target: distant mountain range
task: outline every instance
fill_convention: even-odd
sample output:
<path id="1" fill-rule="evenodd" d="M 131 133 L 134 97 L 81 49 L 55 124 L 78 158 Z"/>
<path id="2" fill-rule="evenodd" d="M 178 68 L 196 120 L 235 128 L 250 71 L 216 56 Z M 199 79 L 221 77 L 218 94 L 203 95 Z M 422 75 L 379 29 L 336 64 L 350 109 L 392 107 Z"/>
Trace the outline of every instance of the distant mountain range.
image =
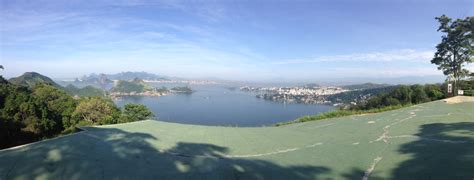
<path id="1" fill-rule="evenodd" d="M 121 73 L 105 75 L 110 79 L 115 80 L 126 80 L 128 81 L 137 79 L 148 80 L 170 80 L 167 77 L 151 73 L 145 72 L 121 72 Z"/>
<path id="2" fill-rule="evenodd" d="M 393 86 L 394 85 L 384 84 L 368 83 L 364 83 L 362 84 L 358 84 L 342 86 L 342 88 L 352 90 L 360 90 L 369 89 L 385 87 L 389 86 Z"/>
<path id="3" fill-rule="evenodd" d="M 50 85 L 63 90 L 72 95 L 75 96 L 75 95 L 80 96 L 104 96 L 105 92 L 100 89 L 91 86 L 87 86 L 82 88 L 78 88 L 72 85 L 67 85 L 69 86 L 64 87 L 58 84 L 48 77 L 35 72 L 27 72 L 22 75 L 21 76 L 9 79 L 9 82 L 13 84 L 24 86 L 31 88 L 32 88 L 39 84 L 45 84 Z"/>
<path id="4" fill-rule="evenodd" d="M 127 71 L 129 72 L 124 72 L 113 74 L 99 74 L 93 73 L 89 75 L 86 75 L 80 78 L 77 78 L 76 81 L 91 83 L 97 84 L 104 83 L 110 83 L 114 80 L 132 81 L 133 80 L 138 78 L 138 79 L 154 81 L 159 80 L 170 80 L 167 77 L 151 73 L 145 72 L 133 72 Z"/>

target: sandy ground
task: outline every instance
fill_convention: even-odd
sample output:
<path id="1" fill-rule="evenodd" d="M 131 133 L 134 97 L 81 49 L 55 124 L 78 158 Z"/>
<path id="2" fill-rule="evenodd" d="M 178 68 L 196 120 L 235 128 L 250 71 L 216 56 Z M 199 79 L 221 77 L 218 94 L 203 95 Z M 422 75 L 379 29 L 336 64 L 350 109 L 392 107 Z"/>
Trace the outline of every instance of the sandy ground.
<path id="1" fill-rule="evenodd" d="M 474 97 L 472 96 L 457 96 L 449 98 L 442 100 L 445 102 L 449 104 L 453 104 L 465 102 L 474 102 Z"/>

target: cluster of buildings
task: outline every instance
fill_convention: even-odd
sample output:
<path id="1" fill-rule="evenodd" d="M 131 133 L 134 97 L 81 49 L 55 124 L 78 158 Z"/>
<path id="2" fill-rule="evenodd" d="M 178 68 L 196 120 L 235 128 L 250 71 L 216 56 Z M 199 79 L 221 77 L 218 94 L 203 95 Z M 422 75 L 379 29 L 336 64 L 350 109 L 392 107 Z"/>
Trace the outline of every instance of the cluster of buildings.
<path id="1" fill-rule="evenodd" d="M 349 90 L 338 87 L 317 87 L 313 88 L 305 87 L 255 87 L 245 86 L 240 88 L 240 90 L 244 91 L 259 92 L 272 93 L 286 95 L 330 95 L 339 93 L 349 91 Z"/>
<path id="2" fill-rule="evenodd" d="M 256 87 L 244 86 L 239 89 L 243 91 L 255 92 L 257 93 L 256 97 L 264 99 L 269 100 L 288 103 L 293 103 L 316 104 L 331 104 L 331 101 L 326 100 L 326 96 L 340 93 L 350 91 L 339 87 Z"/>

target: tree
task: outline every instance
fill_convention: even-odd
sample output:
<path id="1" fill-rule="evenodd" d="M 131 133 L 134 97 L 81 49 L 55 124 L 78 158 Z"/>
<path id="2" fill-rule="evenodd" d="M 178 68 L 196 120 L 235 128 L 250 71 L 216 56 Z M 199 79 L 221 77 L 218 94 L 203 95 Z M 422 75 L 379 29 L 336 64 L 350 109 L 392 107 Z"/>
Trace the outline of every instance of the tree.
<path id="1" fill-rule="evenodd" d="M 411 97 L 412 91 L 410 87 L 403 85 L 401 85 L 401 86 L 397 88 L 393 91 L 390 94 L 390 96 L 395 98 L 399 100 L 402 105 L 408 104 L 411 103 Z"/>
<path id="2" fill-rule="evenodd" d="M 8 80 L 7 80 L 4 78 L 2 78 L 4 77 L 0 75 L 0 84 L 8 84 L 9 83 Z"/>
<path id="3" fill-rule="evenodd" d="M 91 124 L 115 124 L 120 116 L 120 111 L 112 101 L 108 99 L 97 97 L 93 97 L 91 98 L 85 98 L 80 101 L 72 115 L 76 123 L 80 123 L 82 121 L 86 121 Z"/>
<path id="4" fill-rule="evenodd" d="M 399 100 L 389 96 L 388 96 L 384 98 L 383 101 L 384 106 L 397 106 L 401 105 L 400 101 Z"/>
<path id="5" fill-rule="evenodd" d="M 441 16 L 436 18 L 440 24 L 440 26 L 437 31 L 440 31 L 445 34 L 442 37 L 441 43 L 436 46 L 437 50 L 434 57 L 431 61 L 432 64 L 438 65 L 438 70 L 442 70 L 444 74 L 448 76 L 452 75 L 454 83 L 454 93 L 457 93 L 458 86 L 458 82 L 467 75 L 470 74 L 468 70 L 463 67 L 468 63 L 473 63 L 474 47 L 474 33 L 473 35 L 474 27 L 474 17 L 468 17 L 464 19 L 458 19 L 454 21 L 450 18 L 444 15 Z"/>
<path id="6" fill-rule="evenodd" d="M 435 100 L 442 99 L 444 96 L 443 92 L 440 86 L 441 85 L 436 85 L 432 84 L 434 85 L 425 85 L 424 90 L 426 94 L 431 100 Z"/>
<path id="7" fill-rule="evenodd" d="M 31 93 L 27 88 L 15 86 L 7 82 L 0 84 L 0 148 L 9 147 L 9 146 L 21 143 L 29 142 L 32 138 L 27 130 L 24 123 L 28 117 L 36 117 L 34 109 L 31 102 Z"/>
<path id="8" fill-rule="evenodd" d="M 413 91 L 411 99 L 413 104 L 423 103 L 426 102 L 430 101 L 430 97 L 429 99 L 423 87 L 424 86 L 416 85 L 415 85 L 411 88 L 413 88 Z"/>
<path id="9" fill-rule="evenodd" d="M 123 111 L 123 115 L 120 119 L 120 123 L 126 122 L 130 122 L 148 119 L 154 117 L 154 115 L 145 105 L 129 103 L 125 105 Z"/>
<path id="10" fill-rule="evenodd" d="M 54 129 L 45 131 L 55 133 L 59 132 L 67 128 L 71 125 L 70 121 L 72 114 L 76 107 L 76 101 L 64 91 L 49 85 L 41 84 L 34 87 L 33 90 L 33 99 L 36 106 L 41 109 L 44 113 L 41 113 L 41 118 L 46 120 L 53 121 Z"/>
<path id="11" fill-rule="evenodd" d="M 368 109 L 379 108 L 383 106 L 383 105 L 382 101 L 385 95 L 386 94 L 379 94 L 375 96 L 373 96 L 367 100 L 367 103 L 366 103 L 364 108 L 362 109 Z"/>

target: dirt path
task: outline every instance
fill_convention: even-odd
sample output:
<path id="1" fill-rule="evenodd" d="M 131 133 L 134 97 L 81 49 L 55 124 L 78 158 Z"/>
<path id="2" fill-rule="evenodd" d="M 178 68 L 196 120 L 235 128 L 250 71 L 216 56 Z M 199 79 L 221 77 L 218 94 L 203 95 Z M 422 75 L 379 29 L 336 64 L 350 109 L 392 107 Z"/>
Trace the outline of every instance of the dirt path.
<path id="1" fill-rule="evenodd" d="M 442 100 L 448 104 L 455 104 L 465 102 L 474 102 L 474 97 L 470 96 L 457 96 L 449 98 Z"/>

